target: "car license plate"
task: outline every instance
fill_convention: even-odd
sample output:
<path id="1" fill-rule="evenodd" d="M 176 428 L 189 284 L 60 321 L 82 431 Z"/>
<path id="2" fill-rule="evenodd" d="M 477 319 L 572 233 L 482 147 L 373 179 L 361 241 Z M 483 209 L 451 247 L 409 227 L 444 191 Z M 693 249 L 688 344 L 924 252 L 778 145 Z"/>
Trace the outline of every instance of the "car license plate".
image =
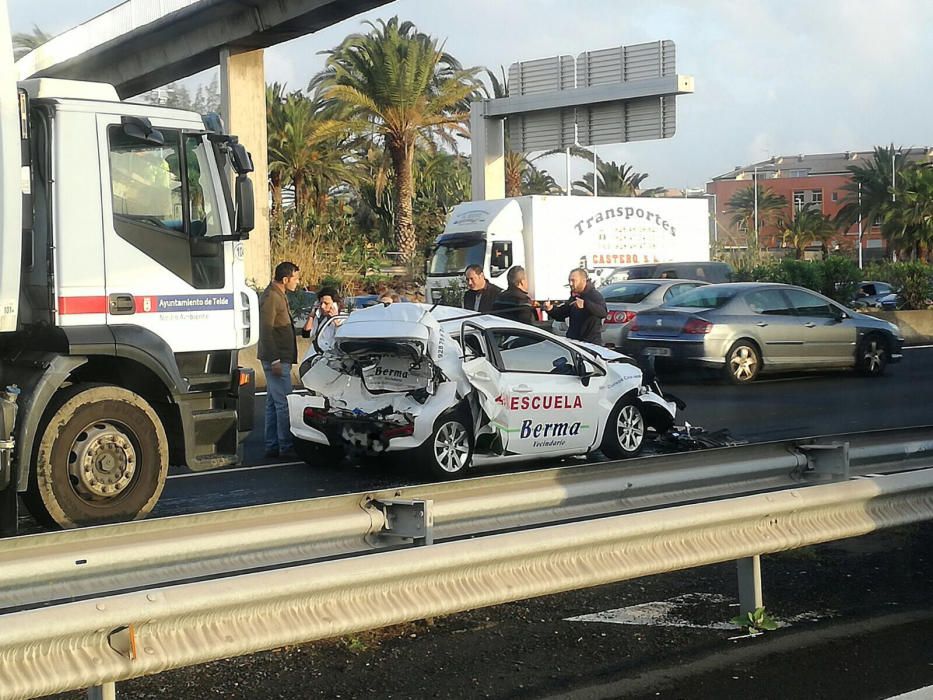
<path id="1" fill-rule="evenodd" d="M 671 357 L 671 348 L 660 347 L 650 346 L 645 348 L 643 354 L 651 356 L 662 357 Z"/>

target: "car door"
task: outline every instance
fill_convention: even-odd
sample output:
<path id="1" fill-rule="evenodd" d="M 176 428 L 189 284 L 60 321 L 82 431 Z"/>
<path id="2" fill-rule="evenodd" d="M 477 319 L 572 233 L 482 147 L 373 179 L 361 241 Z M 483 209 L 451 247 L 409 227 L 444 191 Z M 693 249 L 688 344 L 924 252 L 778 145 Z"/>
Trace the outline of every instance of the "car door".
<path id="1" fill-rule="evenodd" d="M 773 367 L 786 367 L 794 364 L 801 354 L 804 341 L 799 320 L 795 315 L 790 302 L 778 288 L 765 288 L 751 291 L 744 297 L 751 314 L 745 318 L 745 328 L 737 327 L 733 332 L 734 336 L 748 335 L 756 339 L 762 351 L 764 364 Z"/>
<path id="2" fill-rule="evenodd" d="M 854 324 L 845 322 L 842 311 L 826 299 L 814 293 L 800 289 L 786 289 L 785 293 L 792 304 L 800 329 L 800 334 L 803 340 L 802 354 L 799 359 L 801 365 L 838 366 L 848 366 L 853 363 L 856 338 L 856 330 Z"/>
<path id="3" fill-rule="evenodd" d="M 578 351 L 544 334 L 532 330 L 494 329 L 488 332 L 489 342 L 499 373 L 499 395 L 496 400 L 503 406 L 501 427 L 507 451 L 516 454 L 537 454 L 557 452 L 586 452 L 594 445 L 600 416 L 598 402 L 604 378 L 595 376 L 585 386 L 579 374 L 580 358 Z"/>

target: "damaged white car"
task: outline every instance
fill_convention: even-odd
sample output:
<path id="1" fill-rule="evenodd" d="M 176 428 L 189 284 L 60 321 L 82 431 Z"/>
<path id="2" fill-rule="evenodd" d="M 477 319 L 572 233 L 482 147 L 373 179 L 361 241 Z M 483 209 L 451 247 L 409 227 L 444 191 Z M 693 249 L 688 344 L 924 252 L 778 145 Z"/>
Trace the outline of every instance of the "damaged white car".
<path id="1" fill-rule="evenodd" d="M 319 459 L 320 452 L 357 451 L 369 454 L 407 451 L 436 478 L 460 477 L 471 466 L 582 454 L 600 449 L 609 458 L 631 457 L 640 453 L 651 429 L 660 434 L 672 427 L 679 400 L 663 395 L 655 382 L 645 383 L 642 372 L 632 359 L 602 347 L 578 343 L 514 321 L 452 308 L 400 302 L 356 311 L 332 332 L 322 334 L 300 366 L 299 376 L 311 394 L 288 396 L 291 429 L 298 454 L 309 463 Z"/>

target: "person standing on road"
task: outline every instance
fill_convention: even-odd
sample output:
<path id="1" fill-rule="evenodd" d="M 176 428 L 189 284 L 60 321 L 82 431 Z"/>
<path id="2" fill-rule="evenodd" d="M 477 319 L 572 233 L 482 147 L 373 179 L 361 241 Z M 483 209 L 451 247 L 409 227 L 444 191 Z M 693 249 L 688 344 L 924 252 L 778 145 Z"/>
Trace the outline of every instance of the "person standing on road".
<path id="1" fill-rule="evenodd" d="M 528 294 L 528 281 L 526 271 L 522 266 L 516 265 L 509 269 L 507 276 L 508 287 L 505 291 L 498 295 L 493 304 L 492 313 L 498 316 L 527 324 L 532 325 L 536 319 L 533 303 Z"/>
<path id="2" fill-rule="evenodd" d="M 497 296 L 502 292 L 501 288 L 487 281 L 480 265 L 474 264 L 467 267 L 464 274 L 468 290 L 463 295 L 462 308 L 485 313 L 489 313 Z"/>
<path id="3" fill-rule="evenodd" d="M 586 271 L 581 268 L 576 268 L 570 272 L 568 279 L 571 295 L 568 301 L 558 306 L 549 301 L 545 303 L 545 309 L 551 318 L 560 321 L 569 319 L 568 338 L 601 345 L 601 325 L 608 312 L 605 300 L 588 278 Z"/>
<path id="4" fill-rule="evenodd" d="M 281 262 L 275 267 L 273 279 L 260 297 L 260 330 L 257 354 L 265 375 L 267 393 L 265 407 L 265 453 L 267 457 L 293 456 L 294 452 L 288 414 L 287 396 L 292 390 L 291 369 L 297 360 L 297 346 L 293 321 L 285 292 L 294 292 L 300 281 L 299 267 L 291 262 Z"/>

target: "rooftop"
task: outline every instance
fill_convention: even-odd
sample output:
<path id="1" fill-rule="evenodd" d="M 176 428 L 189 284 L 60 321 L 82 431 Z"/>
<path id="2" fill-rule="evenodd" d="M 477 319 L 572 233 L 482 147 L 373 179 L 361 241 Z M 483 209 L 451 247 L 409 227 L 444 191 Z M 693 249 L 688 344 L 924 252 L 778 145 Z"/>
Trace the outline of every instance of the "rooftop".
<path id="1" fill-rule="evenodd" d="M 873 159 L 874 150 L 868 151 L 849 151 L 838 153 L 786 155 L 773 156 L 769 159 L 743 166 L 739 165 L 729 172 L 713 177 L 712 181 L 729 180 L 751 180 L 757 167 L 758 179 L 805 177 L 824 175 L 848 174 L 848 168 L 857 165 L 865 165 Z M 933 162 L 933 147 L 926 146 L 904 149 L 909 160 Z"/>

